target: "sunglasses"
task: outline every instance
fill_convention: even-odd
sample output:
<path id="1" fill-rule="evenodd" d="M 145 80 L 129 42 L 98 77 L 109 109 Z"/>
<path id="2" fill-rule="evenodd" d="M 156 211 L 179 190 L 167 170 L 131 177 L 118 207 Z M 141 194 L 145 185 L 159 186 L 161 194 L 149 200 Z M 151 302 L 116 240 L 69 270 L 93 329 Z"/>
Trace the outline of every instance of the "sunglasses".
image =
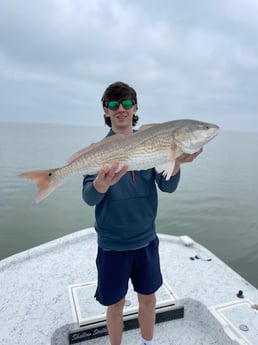
<path id="1" fill-rule="evenodd" d="M 123 108 L 126 109 L 131 109 L 135 103 L 135 101 L 130 99 L 124 99 L 126 100 L 118 101 L 111 101 L 105 102 L 105 106 L 109 109 L 112 110 L 116 110 L 118 109 L 120 104 L 122 104 Z"/>

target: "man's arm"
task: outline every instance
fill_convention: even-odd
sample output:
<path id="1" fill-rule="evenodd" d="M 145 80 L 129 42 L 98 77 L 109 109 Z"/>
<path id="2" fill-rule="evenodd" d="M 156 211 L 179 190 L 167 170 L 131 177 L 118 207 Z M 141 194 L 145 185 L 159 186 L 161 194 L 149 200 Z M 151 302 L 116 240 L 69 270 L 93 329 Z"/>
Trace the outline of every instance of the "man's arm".
<path id="1" fill-rule="evenodd" d="M 108 164 L 105 164 L 100 170 L 96 178 L 93 183 L 94 186 L 96 190 L 100 193 L 106 193 L 110 186 L 111 186 L 117 183 L 123 175 L 127 172 L 128 166 L 124 165 L 120 171 L 116 172 L 119 166 L 119 163 L 120 162 L 116 161 L 112 164 L 111 168 Z"/>
<path id="2" fill-rule="evenodd" d="M 187 154 L 185 153 L 178 157 L 175 161 L 175 165 L 171 178 L 167 181 L 162 174 L 163 173 L 159 174 L 156 175 L 156 179 L 158 186 L 161 191 L 170 193 L 174 192 L 177 188 L 180 178 L 180 170 L 181 164 L 192 162 L 203 150 L 202 147 L 200 150 L 193 154 Z"/>
<path id="3" fill-rule="evenodd" d="M 180 169 L 180 165 L 184 163 L 188 163 L 193 161 L 199 154 L 203 152 L 203 148 L 202 148 L 195 153 L 191 154 L 184 153 L 175 160 L 175 166 L 173 171 L 172 176 L 176 175 L 179 171 Z"/>
<path id="4" fill-rule="evenodd" d="M 83 183 L 82 195 L 85 202 L 91 206 L 98 204 L 104 197 L 110 186 L 111 186 L 118 182 L 123 175 L 127 172 L 128 166 L 124 165 L 120 171 L 116 172 L 119 166 L 119 162 L 117 161 L 110 166 L 106 164 L 101 168 L 96 176 L 85 176 Z"/>

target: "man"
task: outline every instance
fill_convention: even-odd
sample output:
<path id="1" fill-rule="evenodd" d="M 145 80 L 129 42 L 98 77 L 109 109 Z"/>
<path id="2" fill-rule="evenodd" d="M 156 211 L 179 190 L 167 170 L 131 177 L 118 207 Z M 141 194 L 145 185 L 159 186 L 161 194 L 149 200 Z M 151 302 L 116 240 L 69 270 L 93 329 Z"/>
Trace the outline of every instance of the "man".
<path id="1" fill-rule="evenodd" d="M 95 176 L 85 176 L 83 183 L 83 199 L 87 204 L 96 206 L 95 211 L 96 220 L 95 227 L 98 237 L 98 252 L 97 256 L 98 284 L 95 297 L 99 302 L 107 307 L 107 326 L 111 345 L 120 345 L 122 340 L 123 321 L 122 316 L 128 285 L 129 278 L 138 296 L 139 306 L 139 323 L 142 337 L 141 345 L 152 345 L 155 320 L 155 293 L 162 284 L 158 247 L 159 241 L 156 234 L 155 223 L 157 212 L 157 186 L 162 191 L 171 193 L 176 190 L 180 177 L 180 164 L 193 161 L 201 151 L 192 155 L 184 154 L 176 160 L 175 166 L 172 176 L 168 181 L 154 169 L 132 172 L 127 171 L 128 166 L 123 166 L 121 170 L 117 172 L 119 162 L 115 161 L 112 166 L 104 165 Z M 116 134 L 131 135 L 138 120 L 136 113 L 138 108 L 137 101 L 137 94 L 133 88 L 122 82 L 115 82 L 105 90 L 102 99 L 105 123 L 111 128 L 107 136 Z"/>

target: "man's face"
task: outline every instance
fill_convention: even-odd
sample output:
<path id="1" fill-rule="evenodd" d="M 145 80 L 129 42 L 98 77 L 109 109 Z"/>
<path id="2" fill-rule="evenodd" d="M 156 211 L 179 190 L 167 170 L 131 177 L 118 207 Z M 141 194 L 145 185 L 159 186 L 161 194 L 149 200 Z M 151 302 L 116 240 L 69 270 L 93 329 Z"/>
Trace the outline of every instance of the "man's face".
<path id="1" fill-rule="evenodd" d="M 105 116 L 110 118 L 112 126 L 112 129 L 116 132 L 130 130 L 132 129 L 132 120 L 133 116 L 136 112 L 137 108 L 137 104 L 130 104 L 129 100 L 123 100 L 123 102 L 118 101 L 114 99 L 114 103 L 110 102 L 109 103 L 106 107 L 104 107 Z"/>

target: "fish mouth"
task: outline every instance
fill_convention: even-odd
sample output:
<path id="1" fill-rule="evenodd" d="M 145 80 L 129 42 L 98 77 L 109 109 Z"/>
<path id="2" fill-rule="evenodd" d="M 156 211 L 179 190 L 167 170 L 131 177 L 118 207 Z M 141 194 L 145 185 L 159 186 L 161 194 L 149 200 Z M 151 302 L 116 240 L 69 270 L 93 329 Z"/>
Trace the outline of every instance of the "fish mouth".
<path id="1" fill-rule="evenodd" d="M 219 127 L 214 125 L 214 126 L 211 127 L 206 134 L 206 135 L 203 136 L 204 142 L 204 144 L 208 143 L 210 141 L 214 138 L 219 134 L 220 129 Z"/>
<path id="2" fill-rule="evenodd" d="M 215 125 L 211 128 L 210 129 L 210 134 L 209 132 L 210 136 L 210 140 L 212 139 L 219 134 L 220 129 L 219 126 Z"/>

